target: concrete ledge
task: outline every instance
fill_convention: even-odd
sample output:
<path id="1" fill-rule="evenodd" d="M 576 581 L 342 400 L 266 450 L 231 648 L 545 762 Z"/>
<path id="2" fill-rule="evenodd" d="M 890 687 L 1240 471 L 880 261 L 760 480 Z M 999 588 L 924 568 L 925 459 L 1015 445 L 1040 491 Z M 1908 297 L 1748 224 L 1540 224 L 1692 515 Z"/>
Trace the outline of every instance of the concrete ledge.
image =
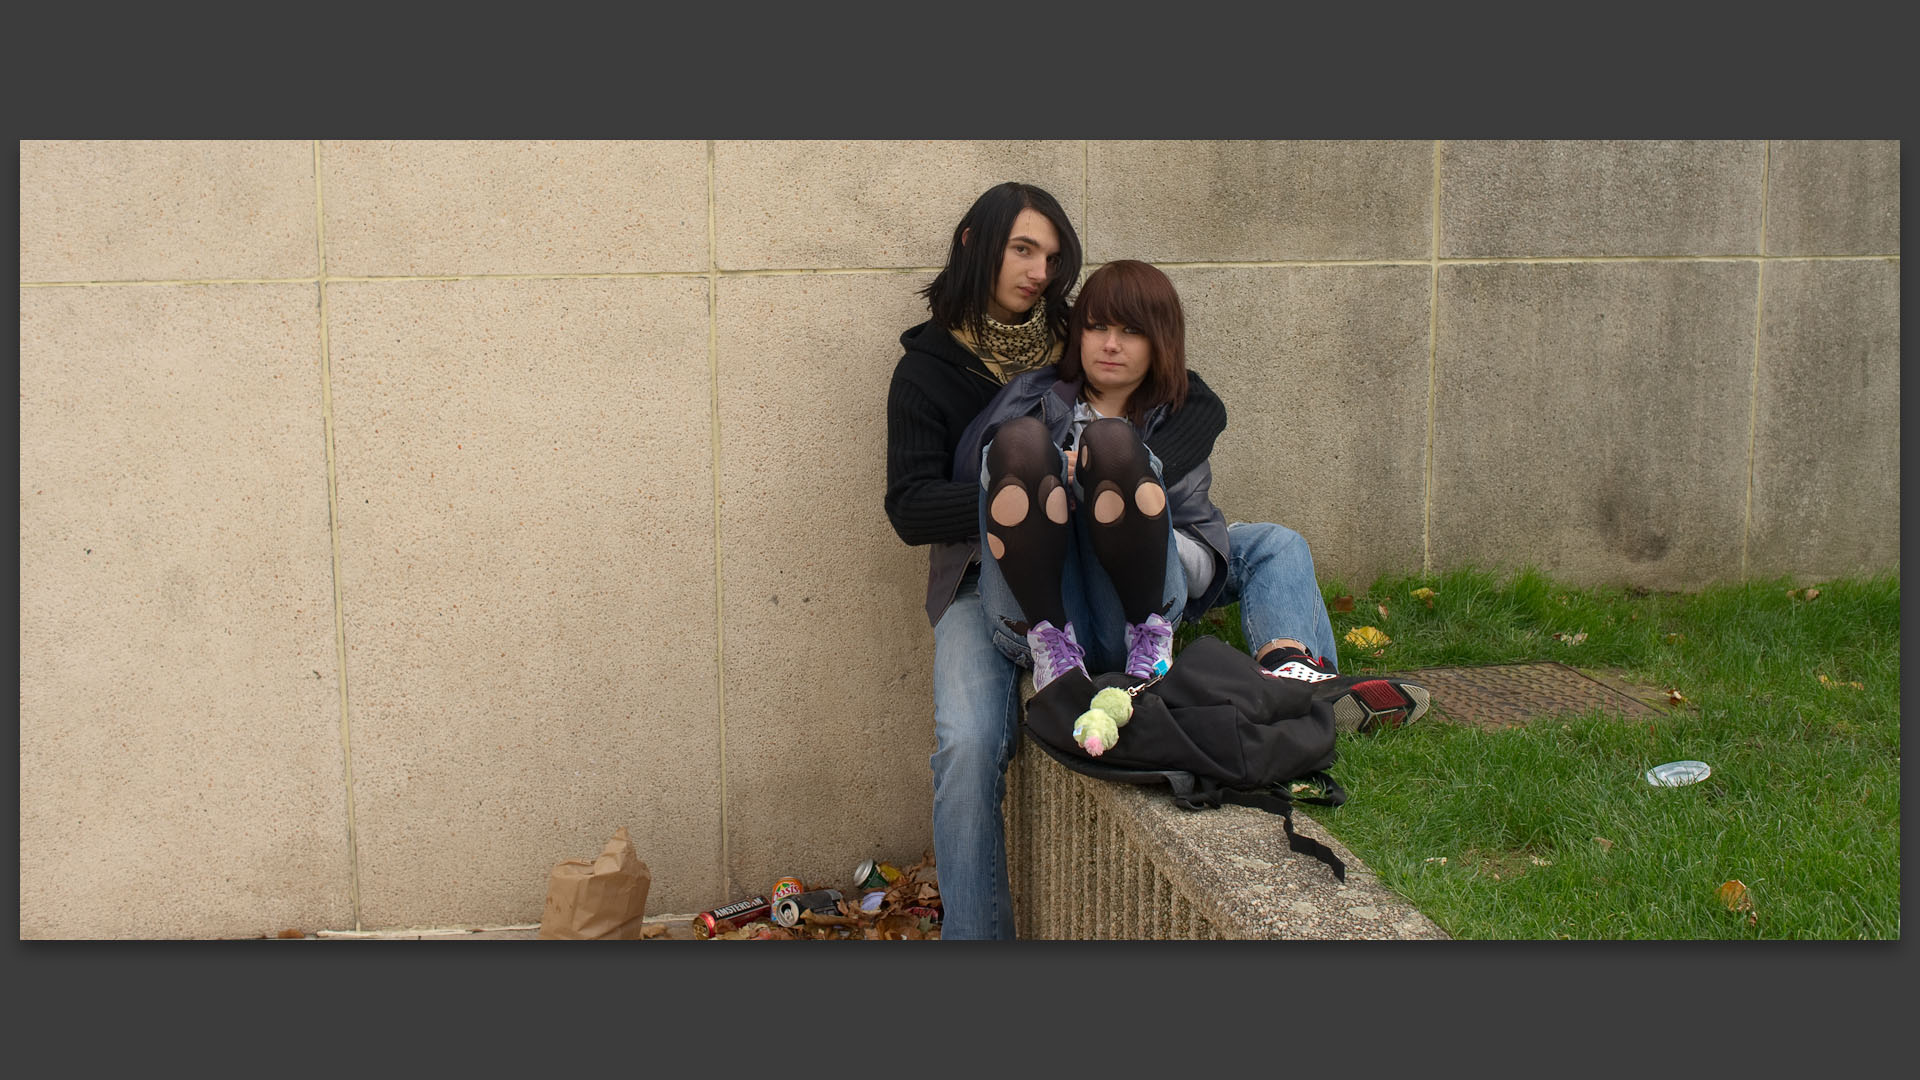
<path id="1" fill-rule="evenodd" d="M 1282 821 L 1265 811 L 1232 805 L 1204 811 L 1181 810 L 1162 789 L 1101 781 L 1069 770 L 1038 749 L 1025 734 L 1010 769 L 1004 811 L 1018 934 L 1027 939 L 1445 939 L 1446 933 L 1379 883 L 1375 874 L 1304 812 L 1294 813 L 1296 831 L 1328 845 L 1347 864 L 1347 883 L 1339 883 L 1324 864 L 1288 849 Z"/>

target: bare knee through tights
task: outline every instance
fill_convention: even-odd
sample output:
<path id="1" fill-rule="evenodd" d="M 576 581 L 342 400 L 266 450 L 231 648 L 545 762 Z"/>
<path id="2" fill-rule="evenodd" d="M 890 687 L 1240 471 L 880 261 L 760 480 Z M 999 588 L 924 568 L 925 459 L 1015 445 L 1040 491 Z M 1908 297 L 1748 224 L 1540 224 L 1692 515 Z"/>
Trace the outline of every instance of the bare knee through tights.
<path id="1" fill-rule="evenodd" d="M 1054 446 L 1044 423 L 1033 417 L 1019 417 L 1000 426 L 986 454 L 988 530 L 984 542 L 1029 623 L 1048 621 L 1058 628 L 1066 622 L 1060 584 L 1068 538 L 1068 498 L 1058 476 L 1064 463 L 1059 449 Z M 1015 624 L 1012 628 L 1024 634 L 1028 626 Z"/>
<path id="2" fill-rule="evenodd" d="M 1130 424 L 1120 418 L 1104 418 L 1087 425 L 1081 440 L 1075 477 L 1091 502 L 1090 541 L 1095 554 L 1115 588 L 1128 623 L 1140 623 L 1164 605 L 1165 574 L 1170 523 L 1165 490 L 1153 472 L 1147 450 Z"/>

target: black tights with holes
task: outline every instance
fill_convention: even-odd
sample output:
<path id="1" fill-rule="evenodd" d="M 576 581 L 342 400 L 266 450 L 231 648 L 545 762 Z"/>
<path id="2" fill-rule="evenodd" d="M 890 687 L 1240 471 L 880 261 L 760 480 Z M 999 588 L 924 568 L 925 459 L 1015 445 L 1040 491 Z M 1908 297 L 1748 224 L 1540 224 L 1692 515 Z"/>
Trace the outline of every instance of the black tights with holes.
<path id="1" fill-rule="evenodd" d="M 1060 628 L 1066 621 L 1060 583 L 1070 532 L 1069 492 L 1060 483 L 1062 451 L 1054 445 L 1042 420 L 1022 416 L 1000 426 L 986 456 L 988 513 L 986 547 L 1030 623 L 1046 621 Z M 1082 515 L 1093 551 L 1114 586 L 1128 623 L 1142 623 L 1162 605 L 1170 523 L 1164 491 L 1153 473 L 1146 448 L 1127 420 L 1105 417 L 1086 426 L 1079 444 L 1075 478 L 1087 501 L 1070 512 Z"/>

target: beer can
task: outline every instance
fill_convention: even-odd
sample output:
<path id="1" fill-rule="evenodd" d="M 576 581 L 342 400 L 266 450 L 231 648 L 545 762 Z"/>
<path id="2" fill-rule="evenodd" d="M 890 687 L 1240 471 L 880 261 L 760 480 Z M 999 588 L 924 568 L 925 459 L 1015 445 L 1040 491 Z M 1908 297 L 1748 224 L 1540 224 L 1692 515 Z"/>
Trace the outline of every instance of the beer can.
<path id="1" fill-rule="evenodd" d="M 775 904 L 789 896 L 798 894 L 807 891 L 803 882 L 795 877 L 783 877 L 775 883 L 769 897 Z"/>
<path id="2" fill-rule="evenodd" d="M 692 929 L 697 938 L 710 938 L 758 919 L 768 918 L 772 910 L 772 901 L 764 895 L 758 895 L 698 914 L 693 918 Z"/>
<path id="3" fill-rule="evenodd" d="M 837 913 L 837 904 L 843 897 L 841 891 L 830 889 L 821 889 L 785 897 L 773 906 L 774 920 L 783 926 L 790 927 L 798 926 L 802 921 L 804 913 L 809 912 L 828 914 Z"/>
<path id="4" fill-rule="evenodd" d="M 869 859 L 861 862 L 855 869 L 855 887 L 860 889 L 877 888 L 885 888 L 901 876 L 901 871 L 892 865 Z"/>

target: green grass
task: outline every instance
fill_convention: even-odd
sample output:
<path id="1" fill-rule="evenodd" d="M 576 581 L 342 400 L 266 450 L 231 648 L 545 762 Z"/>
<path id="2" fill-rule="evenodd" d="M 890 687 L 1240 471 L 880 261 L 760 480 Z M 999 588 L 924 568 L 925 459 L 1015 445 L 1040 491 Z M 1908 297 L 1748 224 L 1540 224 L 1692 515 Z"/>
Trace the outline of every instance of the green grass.
<path id="1" fill-rule="evenodd" d="M 1461 570 L 1436 577 L 1384 577 L 1362 594 L 1330 581 L 1326 599 L 1353 595 L 1353 611 L 1332 614 L 1342 673 L 1554 660 L 1683 694 L 1687 702 L 1652 720 L 1594 712 L 1553 716 L 1496 732 L 1436 719 L 1370 735 L 1341 735 L 1334 775 L 1351 793 L 1349 804 L 1314 815 L 1381 877 L 1457 939 L 1897 939 L 1899 935 L 1899 583 L 1897 574 L 1824 583 L 1810 601 L 1783 579 L 1676 594 L 1561 586 L 1530 570 L 1507 577 Z M 1652 765 L 1683 758 L 1710 764 L 1710 778 L 1685 788 L 1654 788 L 1641 775 Z M 1241 645 L 1237 612 L 1229 609 L 1181 631 L 1179 644 L 1204 631 Z M 1393 639 L 1377 657 L 1343 640 L 1355 626 L 1375 626 Z M 1717 890 L 1736 879 L 1748 890 L 1750 910 L 1730 911 Z M 1410 594 L 1421 586 L 1435 590 L 1431 608 Z M 1577 646 L 1553 638 L 1586 633 Z"/>

